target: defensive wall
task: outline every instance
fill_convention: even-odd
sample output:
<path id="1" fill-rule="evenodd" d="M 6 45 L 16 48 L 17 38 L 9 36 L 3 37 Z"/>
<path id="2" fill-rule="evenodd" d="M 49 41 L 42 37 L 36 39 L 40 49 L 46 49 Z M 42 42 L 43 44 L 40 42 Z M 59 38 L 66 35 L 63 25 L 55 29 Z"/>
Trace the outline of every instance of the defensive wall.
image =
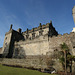
<path id="1" fill-rule="evenodd" d="M 14 59 L 14 58 L 11 59 L 10 58 L 8 59 L 8 58 L 3 58 L 3 59 L 0 59 L 0 64 L 9 65 L 9 66 L 15 66 L 16 67 L 16 66 L 19 67 L 19 66 L 24 68 L 25 67 L 25 68 L 31 68 L 32 69 L 32 68 L 35 68 L 35 69 L 45 69 L 45 68 L 48 68 L 48 66 L 47 66 L 47 62 L 46 62 L 47 60 L 46 60 L 46 56 L 29 56 L 29 58 L 26 57 L 26 59 Z M 59 63 L 59 60 L 53 59 L 52 62 L 54 62 L 53 65 L 49 67 L 53 67 L 56 71 L 63 71 L 63 69 L 61 63 Z M 31 58 L 30 58 L 31 57 Z M 59 65 L 60 65 L 60 66 Z M 59 67 L 58 66 L 59 66 Z"/>
<path id="2" fill-rule="evenodd" d="M 31 56 L 31 57 L 30 59 L 30 55 L 29 58 L 23 59 L 17 59 L 11 58 L 13 59 L 8 58 L 4 58 L 2 60 L 0 57 L 0 64 L 11 66 L 19 67 L 33 69 L 43 69 L 48 68 L 46 61 L 46 60 L 45 56 L 44 58 L 41 56 Z M 51 67 L 53 68 L 57 71 L 63 71 L 62 65 L 59 61 L 58 59 L 54 59 L 51 61 L 55 63 L 51 63 L 54 65 L 50 66 Z M 72 66 L 72 71 L 75 75 L 75 62 L 71 62 L 73 63 Z"/>
<path id="3" fill-rule="evenodd" d="M 16 49 L 24 50 L 26 56 L 27 55 L 52 55 L 50 54 L 54 53 L 55 50 L 59 50 L 57 51 L 61 50 L 60 45 L 61 44 L 66 43 L 68 46 L 70 50 L 71 54 L 75 55 L 75 33 L 71 32 L 70 34 L 66 34 L 68 33 L 61 35 L 50 37 L 47 36 L 49 35 L 41 36 L 39 37 L 31 40 L 27 40 L 23 41 L 22 40 L 18 42 L 15 42 L 14 46 L 15 44 L 14 49 L 18 48 Z M 15 49 L 14 51 L 16 51 Z"/>

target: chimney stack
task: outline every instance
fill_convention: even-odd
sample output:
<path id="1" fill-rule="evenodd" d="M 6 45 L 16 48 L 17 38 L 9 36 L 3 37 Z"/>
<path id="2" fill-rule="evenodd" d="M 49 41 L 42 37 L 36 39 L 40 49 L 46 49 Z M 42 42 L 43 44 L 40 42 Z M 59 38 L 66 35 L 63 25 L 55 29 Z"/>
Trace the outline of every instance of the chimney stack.
<path id="1" fill-rule="evenodd" d="M 20 33 L 21 33 L 22 29 L 20 28 L 16 31 Z"/>

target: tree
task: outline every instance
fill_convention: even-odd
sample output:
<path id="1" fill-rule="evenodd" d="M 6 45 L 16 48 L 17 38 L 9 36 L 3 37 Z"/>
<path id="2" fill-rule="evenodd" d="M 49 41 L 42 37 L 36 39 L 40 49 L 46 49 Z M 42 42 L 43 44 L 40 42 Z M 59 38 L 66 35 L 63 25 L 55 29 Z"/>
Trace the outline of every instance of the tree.
<path id="1" fill-rule="evenodd" d="M 67 56 L 67 60 L 69 63 L 70 69 L 70 73 L 72 73 L 72 61 L 75 61 L 75 56 L 74 56 L 70 54 L 68 55 Z"/>
<path id="2" fill-rule="evenodd" d="M 62 64 L 65 71 L 65 74 L 67 74 L 67 67 L 70 67 L 70 73 L 72 73 L 72 61 L 75 60 L 75 56 L 71 55 L 69 48 L 66 43 L 64 43 L 60 45 L 62 54 L 60 58 L 60 60 Z"/>
<path id="3" fill-rule="evenodd" d="M 67 63 L 66 63 L 67 62 L 66 60 L 67 60 L 67 53 L 69 50 L 68 46 L 65 43 L 61 44 L 61 48 L 63 53 L 64 53 L 64 57 L 61 58 L 63 60 L 63 62 L 65 62 L 64 68 L 65 67 L 65 74 L 67 74 Z M 63 64 L 64 64 L 64 63 Z"/>

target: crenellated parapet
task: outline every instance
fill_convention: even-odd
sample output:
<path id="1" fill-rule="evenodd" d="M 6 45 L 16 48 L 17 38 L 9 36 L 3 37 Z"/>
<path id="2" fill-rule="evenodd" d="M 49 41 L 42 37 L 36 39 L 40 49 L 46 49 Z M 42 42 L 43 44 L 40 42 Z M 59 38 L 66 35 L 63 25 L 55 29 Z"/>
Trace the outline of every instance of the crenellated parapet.
<path id="1" fill-rule="evenodd" d="M 48 37 L 51 37 L 55 35 L 56 37 L 58 34 L 58 33 L 55 29 L 52 24 L 52 21 L 49 22 L 51 23 L 47 23 L 46 25 L 42 25 L 41 22 L 38 27 L 32 28 L 31 30 L 27 29 L 26 31 L 22 33 L 26 40 L 27 39 L 33 39 L 40 36 L 48 35 Z"/>

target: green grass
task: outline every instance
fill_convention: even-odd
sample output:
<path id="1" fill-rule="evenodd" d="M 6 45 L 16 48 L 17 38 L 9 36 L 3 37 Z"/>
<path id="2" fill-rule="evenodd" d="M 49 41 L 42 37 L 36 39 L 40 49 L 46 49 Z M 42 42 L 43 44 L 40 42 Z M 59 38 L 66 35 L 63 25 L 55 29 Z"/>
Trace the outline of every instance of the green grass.
<path id="1" fill-rule="evenodd" d="M 24 68 L 17 68 L 11 67 L 0 65 L 0 75 L 57 75 L 55 74 L 42 73 L 38 71 L 26 69 Z"/>

